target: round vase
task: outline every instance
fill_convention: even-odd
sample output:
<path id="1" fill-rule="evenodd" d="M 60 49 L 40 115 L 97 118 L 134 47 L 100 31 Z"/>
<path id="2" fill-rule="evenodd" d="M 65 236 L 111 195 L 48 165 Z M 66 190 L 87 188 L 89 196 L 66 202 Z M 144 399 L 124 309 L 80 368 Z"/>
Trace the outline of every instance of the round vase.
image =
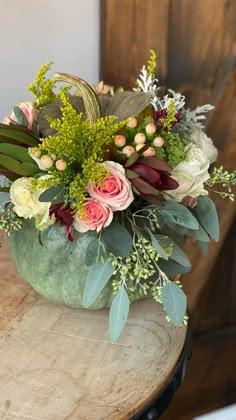
<path id="1" fill-rule="evenodd" d="M 88 232 L 81 234 L 75 231 L 74 234 L 74 242 L 70 242 L 65 234 L 65 228 L 55 224 L 40 232 L 35 228 L 34 221 L 29 219 L 24 221 L 22 229 L 8 237 L 8 242 L 11 253 L 20 274 L 40 295 L 49 300 L 59 303 L 78 308 L 84 308 L 83 301 L 83 293 L 88 274 L 89 267 L 87 267 L 85 261 L 86 249 L 90 240 L 94 236 L 94 232 Z M 87 309 L 99 309 L 110 306 L 113 296 L 111 282 L 108 282 L 94 303 Z"/>

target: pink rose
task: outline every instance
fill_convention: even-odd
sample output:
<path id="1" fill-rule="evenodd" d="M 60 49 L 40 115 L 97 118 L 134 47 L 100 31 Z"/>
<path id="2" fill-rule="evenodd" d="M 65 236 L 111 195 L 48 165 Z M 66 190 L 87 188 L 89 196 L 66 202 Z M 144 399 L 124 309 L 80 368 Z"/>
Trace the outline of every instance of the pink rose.
<path id="1" fill-rule="evenodd" d="M 91 198 L 86 199 L 84 206 L 85 208 L 85 216 L 81 217 L 79 212 L 76 213 L 75 218 L 73 225 L 75 229 L 81 233 L 83 233 L 89 230 L 97 230 L 98 233 L 102 228 L 107 227 L 111 222 L 113 218 L 113 214 L 109 206 L 106 205 Z"/>
<path id="2" fill-rule="evenodd" d="M 112 161 L 107 161 L 103 163 L 111 175 L 106 178 L 104 182 L 103 186 L 97 185 L 94 186 L 92 182 L 90 181 L 87 186 L 87 190 L 91 197 L 98 201 L 102 202 L 110 207 L 112 211 L 120 211 L 128 208 L 134 199 L 133 192 L 132 194 L 131 184 L 125 175 L 125 171 L 122 165 Z"/>
<path id="3" fill-rule="evenodd" d="M 29 130 L 32 130 L 33 121 L 37 119 L 39 111 L 36 109 L 32 103 L 33 102 L 23 102 L 18 105 L 18 106 L 23 112 L 25 114 L 28 124 L 28 126 L 27 126 Z M 15 115 L 13 109 L 10 114 L 7 116 L 5 116 L 2 122 L 4 124 L 9 125 L 11 122 L 11 120 L 16 121 L 17 121 L 17 119 Z"/>

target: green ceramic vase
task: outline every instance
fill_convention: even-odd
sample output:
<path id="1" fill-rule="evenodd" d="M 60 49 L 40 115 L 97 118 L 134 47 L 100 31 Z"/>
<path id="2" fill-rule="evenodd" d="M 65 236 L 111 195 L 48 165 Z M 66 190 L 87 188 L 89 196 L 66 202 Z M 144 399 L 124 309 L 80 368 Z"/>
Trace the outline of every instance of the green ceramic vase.
<path id="1" fill-rule="evenodd" d="M 74 242 L 70 242 L 65 234 L 65 229 L 57 224 L 52 225 L 41 233 L 39 238 L 39 231 L 35 228 L 33 220 L 26 220 L 21 230 L 11 235 L 8 240 L 10 250 L 18 270 L 21 275 L 40 295 L 49 300 L 59 303 L 78 308 L 84 308 L 82 301 L 84 288 L 88 273 L 88 268 L 85 263 L 85 253 L 87 246 L 93 235 L 91 232 L 81 234 L 75 231 L 74 234 L 75 239 Z M 113 297 L 111 285 L 109 282 L 94 303 L 89 309 L 98 309 L 110 306 Z"/>

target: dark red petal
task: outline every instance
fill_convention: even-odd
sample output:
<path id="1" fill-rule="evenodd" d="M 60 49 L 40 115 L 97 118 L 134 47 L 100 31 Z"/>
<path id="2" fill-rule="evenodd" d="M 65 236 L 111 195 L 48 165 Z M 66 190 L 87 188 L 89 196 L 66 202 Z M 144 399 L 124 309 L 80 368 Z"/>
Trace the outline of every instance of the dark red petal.
<path id="1" fill-rule="evenodd" d="M 138 160 L 138 163 L 141 163 L 145 165 L 154 169 L 163 171 L 170 172 L 172 169 L 171 165 L 167 162 L 163 160 L 159 159 L 155 157 L 143 157 Z"/>
<path id="2" fill-rule="evenodd" d="M 163 201 L 161 200 L 161 196 L 159 196 L 159 198 L 156 196 L 149 194 L 142 194 L 142 197 L 147 201 L 153 204 L 162 205 L 163 205 Z"/>
<path id="3" fill-rule="evenodd" d="M 141 194 L 148 194 L 156 196 L 159 196 L 159 191 L 150 185 L 140 178 L 136 178 L 136 179 L 131 180 L 132 184 L 138 189 Z"/>
<path id="4" fill-rule="evenodd" d="M 171 190 L 176 189 L 179 185 L 177 181 L 172 178 L 168 175 L 161 173 L 160 176 L 160 180 L 158 185 L 156 185 L 156 189 L 157 188 L 160 190 Z"/>
<path id="5" fill-rule="evenodd" d="M 139 163 L 135 163 L 129 168 L 133 171 L 137 173 L 140 177 L 151 185 L 155 185 L 160 179 L 160 175 L 156 170 L 144 165 Z"/>

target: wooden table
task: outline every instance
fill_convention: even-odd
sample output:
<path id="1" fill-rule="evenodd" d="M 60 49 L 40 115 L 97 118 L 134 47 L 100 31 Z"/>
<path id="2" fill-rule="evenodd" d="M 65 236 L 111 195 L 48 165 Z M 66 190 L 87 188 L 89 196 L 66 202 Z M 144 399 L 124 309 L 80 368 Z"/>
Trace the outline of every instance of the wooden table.
<path id="1" fill-rule="evenodd" d="M 0 419 L 9 420 L 81 420 L 118 419 L 139 418 L 138 412 L 154 398 L 162 392 L 175 370 L 183 349 L 186 337 L 186 327 L 178 328 L 167 322 L 161 307 L 149 299 L 132 305 L 127 325 L 118 343 L 110 344 L 108 333 L 108 310 L 95 311 L 77 310 L 48 302 L 35 293 L 27 283 L 23 281 L 16 271 L 4 239 L 3 238 L 0 262 L 0 344 Z"/>

